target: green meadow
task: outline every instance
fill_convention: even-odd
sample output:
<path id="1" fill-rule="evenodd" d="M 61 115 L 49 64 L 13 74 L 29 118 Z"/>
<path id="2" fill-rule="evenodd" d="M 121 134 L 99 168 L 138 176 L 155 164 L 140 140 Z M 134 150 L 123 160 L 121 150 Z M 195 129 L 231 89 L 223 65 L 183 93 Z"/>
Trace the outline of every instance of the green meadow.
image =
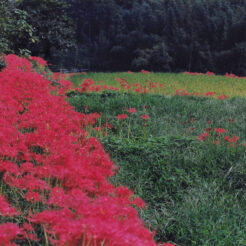
<path id="1" fill-rule="evenodd" d="M 109 86 L 118 86 L 117 78 L 123 78 L 131 85 L 149 80 L 163 84 L 165 88 L 140 94 L 121 90 L 83 93 L 68 93 L 68 102 L 80 113 L 99 113 L 100 117 L 94 126 L 87 129 L 88 135 L 98 137 L 118 169 L 116 175 L 111 179 L 114 184 L 127 186 L 147 204 L 145 209 L 139 210 L 139 214 L 147 226 L 156 232 L 155 239 L 160 242 L 164 241 L 184 246 L 196 245 L 217 246 L 246 245 L 246 128 L 245 122 L 246 118 L 246 80 L 219 76 L 151 73 L 147 74 L 135 73 L 89 73 L 72 76 L 71 79 L 78 88 L 83 79 L 91 78 L 98 84 L 105 84 Z M 224 94 L 230 97 L 224 101 L 209 97 L 173 95 L 177 89 L 184 89 L 191 93 L 195 91 L 202 93 L 214 90 L 218 95 Z M 197 138 L 203 134 L 207 134 L 202 141 Z M 133 113 L 128 112 L 131 107 L 137 111 Z M 142 117 L 148 115 L 149 119 Z"/>
<path id="2" fill-rule="evenodd" d="M 219 95 L 224 94 L 230 96 L 242 96 L 240 97 L 246 96 L 246 78 L 235 78 L 223 76 L 210 76 L 205 74 L 203 75 L 190 75 L 182 73 L 152 73 L 146 74 L 140 73 L 134 73 L 130 74 L 126 72 L 114 73 L 103 73 L 94 73 L 78 74 L 73 76 L 72 79 L 73 83 L 77 86 L 81 83 L 83 79 L 90 78 L 94 80 L 98 84 L 106 84 L 110 86 L 120 87 L 119 82 L 114 79 L 122 78 L 126 80 L 129 85 L 133 85 L 137 83 L 141 84 L 145 84 L 146 81 L 151 81 L 160 83 L 166 88 L 158 88 L 155 90 L 151 91 L 151 93 L 170 94 L 174 94 L 177 89 L 185 89 L 187 92 L 192 93 L 194 92 L 203 93 L 210 91 L 214 91 Z"/>

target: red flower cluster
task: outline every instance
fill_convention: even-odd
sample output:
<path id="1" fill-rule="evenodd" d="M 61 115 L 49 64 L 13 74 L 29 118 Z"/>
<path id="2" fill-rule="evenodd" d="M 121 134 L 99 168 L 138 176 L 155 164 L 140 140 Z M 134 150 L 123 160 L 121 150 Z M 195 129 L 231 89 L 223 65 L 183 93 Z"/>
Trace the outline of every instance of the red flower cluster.
<path id="1" fill-rule="evenodd" d="M 0 224 L 0 245 L 16 245 L 13 241 L 17 238 L 19 243 L 23 240 L 38 240 L 37 235 L 34 228 L 44 228 L 50 244 L 55 245 L 111 245 L 133 245 L 146 246 L 156 245 L 153 239 L 153 234 L 145 228 L 143 222 L 138 218 L 136 210 L 131 205 L 141 207 L 145 206 L 140 198 L 134 198 L 132 193 L 126 187 L 115 187 L 108 181 L 110 176 L 114 173 L 114 166 L 96 138 L 88 138 L 84 129 L 87 124 L 92 124 L 98 115 L 86 115 L 74 112 L 73 108 L 65 101 L 65 89 L 72 85 L 64 80 L 59 81 L 60 86 L 55 86 L 43 76 L 35 72 L 28 60 L 11 55 L 6 57 L 7 66 L 0 74 L 0 89 L 1 93 L 0 102 L 0 164 L 1 182 L 5 184 L 16 193 L 16 197 L 8 201 L 4 196 L 9 190 L 3 190 L 3 195 L 0 196 L 0 216 L 14 217 L 10 221 L 15 221 L 15 216 L 21 216 L 21 219 L 16 219 L 17 224 L 8 222 Z M 14 200 L 19 197 L 26 203 L 24 212 L 20 206 L 15 206 Z M 39 227 L 32 227 L 36 223 Z M 37 208 L 34 206 L 38 202 Z M 23 224 L 18 223 L 23 220 Z"/>
<path id="2" fill-rule="evenodd" d="M 116 116 L 116 118 L 121 120 L 129 118 L 128 117 L 128 115 L 124 114 L 120 114 Z"/>
<path id="3" fill-rule="evenodd" d="M 225 129 L 221 128 L 206 128 L 202 134 L 197 137 L 200 141 L 204 141 L 208 140 L 210 136 L 213 136 L 213 143 L 216 144 L 220 143 L 219 136 L 225 134 L 227 131 Z M 235 147 L 235 144 L 238 142 L 239 138 L 240 137 L 234 136 L 230 137 L 228 136 L 224 136 L 223 139 L 226 142 L 230 143 L 229 147 Z"/>
<path id="4" fill-rule="evenodd" d="M 184 74 L 191 75 L 205 75 L 205 74 L 210 76 L 214 76 L 215 74 L 212 72 L 208 71 L 204 74 L 205 73 L 191 72 L 185 71 Z M 227 73 L 223 76 L 231 78 L 243 79 L 241 78 L 246 79 L 246 76 L 242 77 L 236 75 L 232 73 L 228 74 L 230 73 Z"/>
<path id="5" fill-rule="evenodd" d="M 85 79 L 81 84 L 80 88 L 77 88 L 76 91 L 81 92 L 91 92 L 95 91 L 98 92 L 104 90 L 110 90 L 116 91 L 120 90 L 116 87 L 113 87 L 105 85 L 95 85 L 95 81 L 92 80 L 94 79 Z"/>
<path id="6" fill-rule="evenodd" d="M 142 68 L 141 73 L 146 74 L 151 73 L 148 71 L 143 69 Z"/>
<path id="7" fill-rule="evenodd" d="M 140 118 L 144 120 L 146 120 L 150 118 L 148 115 L 142 115 Z"/>
<path id="8" fill-rule="evenodd" d="M 129 113 L 136 113 L 138 111 L 134 108 L 130 108 L 128 109 L 124 109 Z"/>

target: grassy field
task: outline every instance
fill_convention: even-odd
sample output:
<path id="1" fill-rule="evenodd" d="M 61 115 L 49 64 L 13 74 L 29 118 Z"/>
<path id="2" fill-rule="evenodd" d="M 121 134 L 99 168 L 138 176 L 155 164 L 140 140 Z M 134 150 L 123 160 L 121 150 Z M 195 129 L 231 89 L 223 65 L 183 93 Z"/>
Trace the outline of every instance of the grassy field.
<path id="1" fill-rule="evenodd" d="M 184 89 L 190 93 L 196 92 L 200 93 L 204 93 L 209 91 L 213 91 L 217 93 L 217 95 L 225 94 L 231 97 L 234 96 L 242 96 L 242 97 L 246 95 L 246 79 L 242 78 L 241 79 L 223 76 L 210 76 L 205 74 L 203 75 L 190 75 L 182 73 L 175 74 L 173 73 L 151 73 L 147 74 L 141 73 L 134 73 L 130 74 L 126 72 L 125 73 L 121 72 L 122 73 L 95 73 L 79 74 L 72 77 L 73 83 L 77 86 L 81 84 L 82 80 L 87 78 L 91 78 L 98 84 L 106 84 L 110 86 L 120 87 L 119 82 L 114 79 L 122 78 L 126 80 L 129 85 L 133 86 L 137 83 L 141 85 L 146 85 L 146 80 L 150 81 L 160 83 L 165 87 L 164 89 L 159 87 L 149 92 L 155 93 L 166 94 L 173 94 L 179 89 Z"/>
<path id="2" fill-rule="evenodd" d="M 89 73 L 85 75 L 78 75 L 71 77 L 77 87 L 82 78 L 90 78 L 99 83 L 114 86 L 118 83 L 114 78 L 125 78 L 131 85 L 141 81 L 152 80 L 163 84 L 166 90 L 144 94 L 111 91 L 70 94 L 68 100 L 75 110 L 82 113 L 98 113 L 99 117 L 95 125 L 87 130 L 90 136 L 98 137 L 118 168 L 117 175 L 112 179 L 113 183 L 127 186 L 146 202 L 147 208 L 138 212 L 146 224 L 156 231 L 156 240 L 175 243 L 177 245 L 196 245 L 217 246 L 246 245 L 246 127 L 245 123 L 246 115 L 246 86 L 245 79 L 236 79 L 219 76 L 151 73 L 147 74 L 107 73 Z M 225 94 L 231 96 L 225 100 L 219 100 L 207 97 L 169 95 L 165 94 L 175 94 L 176 89 L 185 89 L 189 92 L 200 92 L 215 91 L 219 94 Z M 136 112 L 128 110 L 134 108 Z"/>

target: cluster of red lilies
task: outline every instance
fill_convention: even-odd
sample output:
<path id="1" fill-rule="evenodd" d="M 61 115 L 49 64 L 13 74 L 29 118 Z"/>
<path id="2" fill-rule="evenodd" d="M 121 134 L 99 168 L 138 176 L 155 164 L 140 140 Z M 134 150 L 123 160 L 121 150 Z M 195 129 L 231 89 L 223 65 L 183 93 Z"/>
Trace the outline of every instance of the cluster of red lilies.
<path id="1" fill-rule="evenodd" d="M 238 142 L 238 141 L 240 138 L 236 136 L 233 136 L 231 137 L 227 135 L 225 135 L 227 132 L 228 131 L 222 128 L 213 128 L 209 127 L 211 128 L 205 128 L 203 133 L 197 137 L 200 141 L 208 141 L 213 143 L 214 144 L 226 143 L 227 141 L 229 147 L 235 147 Z M 246 147 L 246 143 L 242 144 Z"/>
<path id="2" fill-rule="evenodd" d="M 28 59 L 20 58 L 14 55 L 6 56 L 7 67 L 0 72 L 0 117 L 0 216 L 1 220 L 0 229 L 0 245 L 11 246 L 19 244 L 32 245 L 33 241 L 46 244 L 63 246 L 88 245 L 120 246 L 126 245 L 147 246 L 156 245 L 153 239 L 154 234 L 144 227 L 144 223 L 138 217 L 137 210 L 133 207 L 143 208 L 145 203 L 139 198 L 134 196 L 132 192 L 125 187 L 114 187 L 109 181 L 109 177 L 115 173 L 114 165 L 96 138 L 89 138 L 85 129 L 87 125 L 94 123 L 98 116 L 97 114 L 77 114 L 65 100 L 65 92 L 72 87 L 71 82 L 61 79 L 56 85 L 44 77 L 45 71 L 40 74 L 34 70 L 32 62 L 36 63 L 41 72 L 47 63 L 40 58 L 33 57 Z M 162 245 L 172 245 L 167 243 Z"/>

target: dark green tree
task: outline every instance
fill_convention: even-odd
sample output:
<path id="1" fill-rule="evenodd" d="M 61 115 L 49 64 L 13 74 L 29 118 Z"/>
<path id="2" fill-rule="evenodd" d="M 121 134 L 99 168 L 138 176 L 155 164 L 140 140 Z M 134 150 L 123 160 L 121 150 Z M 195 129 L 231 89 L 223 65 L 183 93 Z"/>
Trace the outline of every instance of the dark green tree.
<path id="1" fill-rule="evenodd" d="M 0 3 L 0 54 L 4 53 L 9 54 L 7 53 L 28 54 L 28 44 L 36 42 L 36 38 L 33 32 L 33 27 L 27 19 L 27 15 L 26 11 L 21 10 L 17 7 L 17 3 L 14 1 L 5 0 L 1 0 Z"/>
<path id="2" fill-rule="evenodd" d="M 68 52 L 75 47 L 75 41 L 74 37 L 75 31 L 75 27 L 70 17 L 68 17 L 67 12 L 68 5 L 64 1 L 56 0 L 31 0 L 25 1 L 21 0 L 17 6 L 28 13 L 27 19 L 29 23 L 33 26 L 34 30 L 34 34 L 38 37 L 38 42 L 32 43 L 29 47 L 32 52 L 32 55 L 38 56 L 42 56 L 50 62 L 58 66 L 62 66 L 65 62 Z"/>

